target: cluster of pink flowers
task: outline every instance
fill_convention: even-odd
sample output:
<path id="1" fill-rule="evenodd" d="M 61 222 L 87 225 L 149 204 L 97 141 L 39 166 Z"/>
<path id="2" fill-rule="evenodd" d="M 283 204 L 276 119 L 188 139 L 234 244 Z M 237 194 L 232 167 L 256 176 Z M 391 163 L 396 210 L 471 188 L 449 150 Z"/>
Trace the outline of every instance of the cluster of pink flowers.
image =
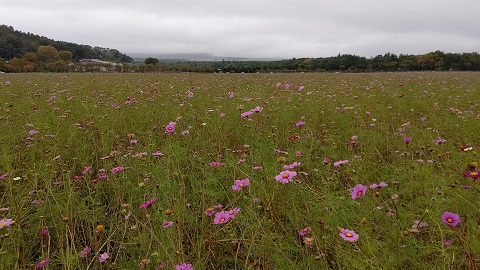
<path id="1" fill-rule="evenodd" d="M 294 162 L 290 165 L 284 165 L 283 168 L 286 169 L 293 169 L 300 166 L 301 164 L 301 162 Z"/>
<path id="2" fill-rule="evenodd" d="M 215 213 L 214 222 L 214 224 L 223 224 L 227 223 L 230 219 L 234 219 L 236 215 L 237 214 L 241 211 L 240 210 L 239 208 L 235 208 L 228 211 L 222 211 Z"/>
<path id="3" fill-rule="evenodd" d="M 382 181 L 383 182 L 381 182 L 378 184 L 375 183 L 370 185 L 370 187 L 369 185 L 370 189 L 374 189 L 388 186 L 388 184 L 387 183 Z"/>

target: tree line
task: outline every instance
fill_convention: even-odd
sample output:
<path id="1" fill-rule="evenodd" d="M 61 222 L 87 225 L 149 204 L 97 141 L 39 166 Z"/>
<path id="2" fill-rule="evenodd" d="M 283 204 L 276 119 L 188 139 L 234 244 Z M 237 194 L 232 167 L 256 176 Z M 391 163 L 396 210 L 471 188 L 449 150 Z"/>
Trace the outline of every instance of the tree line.
<path id="1" fill-rule="evenodd" d="M 36 52 L 40 46 L 51 46 L 55 48 L 59 51 L 68 51 L 72 53 L 72 60 L 77 61 L 84 59 L 96 59 L 118 63 L 122 62 L 133 63 L 133 59 L 127 55 L 122 53 L 115 49 L 103 48 L 98 46 L 94 47 L 87 45 L 81 45 L 74 43 L 61 41 L 57 41 L 41 36 L 30 33 L 25 33 L 14 29 L 13 27 L 5 25 L 0 25 L 0 58 L 4 59 L 4 61 L 10 61 L 15 58 L 20 59 L 27 53 Z"/>

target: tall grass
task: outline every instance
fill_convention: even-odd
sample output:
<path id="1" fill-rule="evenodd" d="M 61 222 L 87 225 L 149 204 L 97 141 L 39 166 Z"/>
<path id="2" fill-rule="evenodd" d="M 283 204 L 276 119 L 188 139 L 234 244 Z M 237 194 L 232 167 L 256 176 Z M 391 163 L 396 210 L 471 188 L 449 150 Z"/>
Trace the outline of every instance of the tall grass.
<path id="1" fill-rule="evenodd" d="M 480 77 L 478 73 L 386 73 L 379 74 L 0 74 L 1 125 L 0 142 L 0 262 L 3 269 L 45 268 L 52 269 L 173 269 L 184 262 L 197 269 L 477 269 L 480 264 L 480 245 L 477 152 L 480 146 L 480 111 L 479 107 Z M 215 213 L 236 209 L 241 211 L 222 224 L 215 224 Z M 274 178 L 287 168 L 296 173 L 291 182 L 283 184 Z M 442 220 L 443 212 L 458 214 L 461 222 L 453 226 Z M 346 241 L 340 235 L 342 228 L 354 231 L 360 237 Z M 354 200 L 350 190 L 360 184 L 368 188 Z M 247 177 L 250 183 L 236 192 L 231 185 Z M 165 127 L 175 121 L 175 133 L 167 133 Z M 368 186 L 381 181 L 388 186 L 372 189 Z M 254 110 L 247 118 L 240 114 Z M 336 167 L 339 160 L 349 161 Z"/>

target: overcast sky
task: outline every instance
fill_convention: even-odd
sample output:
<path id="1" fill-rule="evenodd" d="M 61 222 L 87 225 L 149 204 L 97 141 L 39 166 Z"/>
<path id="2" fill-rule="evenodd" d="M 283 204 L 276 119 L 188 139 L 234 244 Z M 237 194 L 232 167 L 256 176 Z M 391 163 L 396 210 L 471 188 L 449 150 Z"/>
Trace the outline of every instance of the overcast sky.
<path id="1" fill-rule="evenodd" d="M 338 54 L 354 54 L 369 57 L 388 52 L 411 54 L 421 54 L 437 50 L 448 52 L 480 52 L 480 0 L 275 0 L 244 0 L 240 1 L 222 0 L 84 0 L 0 0 L 0 24 L 9 25 L 22 32 L 29 32 L 53 39 L 109 48 L 114 48 L 126 53 L 208 53 L 216 56 L 290 58 L 334 56 Z"/>

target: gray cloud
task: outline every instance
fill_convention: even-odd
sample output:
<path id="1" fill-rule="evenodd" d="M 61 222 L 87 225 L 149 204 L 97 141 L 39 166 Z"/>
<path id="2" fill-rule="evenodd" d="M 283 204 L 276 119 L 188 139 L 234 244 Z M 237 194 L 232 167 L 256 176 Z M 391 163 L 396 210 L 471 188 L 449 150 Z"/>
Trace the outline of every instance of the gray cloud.
<path id="1" fill-rule="evenodd" d="M 200 1 L 194 0 L 159 1 L 140 0 L 134 1 L 114 0 L 96 1 L 92 0 L 72 1 L 45 0 L 40 2 L 32 0 L 28 1 L 16 0 L 0 8 L 3 23 L 25 32 L 30 32 L 54 39 L 117 49 L 126 53 L 185 53 L 204 52 L 220 56 L 289 58 L 331 56 L 340 53 L 350 53 L 369 57 L 387 52 L 417 54 L 438 50 L 449 52 L 467 52 L 478 51 L 480 47 L 480 32 L 476 29 L 480 22 L 477 12 L 480 7 L 480 2 L 473 0 L 406 0 L 402 1 L 382 0 L 319 0 L 275 1 L 271 0 L 255 1 L 247 0 L 239 2 L 211 0 Z"/>

